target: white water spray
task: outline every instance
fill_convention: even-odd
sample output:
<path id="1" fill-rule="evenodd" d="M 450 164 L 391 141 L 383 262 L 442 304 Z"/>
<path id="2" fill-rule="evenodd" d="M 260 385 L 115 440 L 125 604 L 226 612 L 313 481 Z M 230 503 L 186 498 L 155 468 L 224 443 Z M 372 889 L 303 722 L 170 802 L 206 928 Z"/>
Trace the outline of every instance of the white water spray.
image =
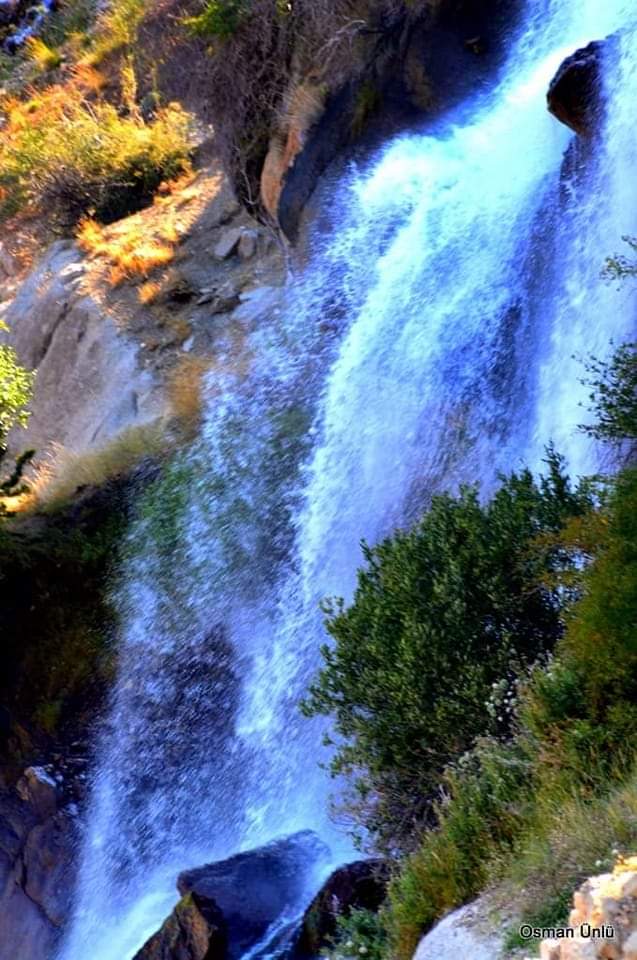
<path id="1" fill-rule="evenodd" d="M 350 596 L 363 538 L 373 542 L 418 511 L 433 489 L 479 479 L 487 489 L 499 471 L 541 461 L 543 444 L 554 437 L 575 471 L 591 468 L 593 451 L 574 427 L 581 418 L 580 367 L 571 354 L 607 353 L 610 337 L 622 340 L 631 328 L 632 295 L 603 286 L 599 270 L 624 233 L 637 233 L 631 105 L 635 102 L 637 45 L 628 35 L 612 65 L 607 133 L 585 173 L 560 187 L 561 160 L 572 135 L 546 113 L 545 90 L 561 59 L 577 46 L 631 23 L 632 1 L 530 0 L 524 29 L 513 43 L 502 83 L 462 108 L 469 122 L 440 124 L 436 134 L 401 135 L 363 169 L 350 172 L 331 200 L 342 213 L 338 245 L 318 250 L 305 275 L 287 291 L 287 310 L 249 335 L 250 370 L 233 371 L 232 343 L 210 383 L 211 393 L 203 436 L 144 507 L 132 533 L 117 595 L 122 625 L 119 675 L 99 752 L 73 920 L 60 960 L 127 960 L 159 925 L 174 901 L 177 872 L 303 827 L 315 828 L 332 844 L 334 863 L 348 855 L 347 842 L 328 821 L 329 784 L 319 767 L 321 727 L 300 718 L 296 704 L 316 666 L 323 632 L 317 601 L 325 595 Z M 322 320 L 335 311 L 348 327 L 338 351 L 323 343 Z"/>

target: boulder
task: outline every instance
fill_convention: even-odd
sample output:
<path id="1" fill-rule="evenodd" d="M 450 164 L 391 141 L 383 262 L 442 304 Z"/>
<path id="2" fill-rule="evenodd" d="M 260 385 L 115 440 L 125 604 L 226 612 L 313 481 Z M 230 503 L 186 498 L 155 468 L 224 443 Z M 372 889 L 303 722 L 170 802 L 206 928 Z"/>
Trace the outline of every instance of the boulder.
<path id="1" fill-rule="evenodd" d="M 377 911 L 385 899 L 386 887 L 389 877 L 389 866 L 386 861 L 379 859 L 352 862 L 336 870 L 328 879 L 304 914 L 300 932 L 293 953 L 294 958 L 308 958 L 318 956 L 322 948 L 326 946 L 336 931 L 338 916 L 347 915 L 353 909 L 365 909 Z"/>
<path id="2" fill-rule="evenodd" d="M 547 96 L 549 110 L 556 118 L 584 137 L 591 137 L 598 128 L 602 103 L 602 70 L 604 49 L 608 41 L 591 42 L 587 47 L 578 50 L 563 62 L 551 83 Z"/>
<path id="3" fill-rule="evenodd" d="M 240 258 L 245 261 L 253 258 L 257 251 L 258 233 L 254 230 L 243 230 L 238 246 L 238 253 Z"/>
<path id="4" fill-rule="evenodd" d="M 201 900 L 213 901 L 221 911 L 227 932 L 228 957 L 232 960 L 239 957 L 261 940 L 272 925 L 283 918 L 301 914 L 303 906 L 312 894 L 312 887 L 317 870 L 329 860 L 329 850 L 312 831 L 303 831 L 289 837 L 275 841 L 255 850 L 240 853 L 226 860 L 181 873 L 178 882 L 178 888 L 183 897 L 192 894 Z"/>
<path id="5" fill-rule="evenodd" d="M 33 960 L 53 955 L 71 905 L 79 829 L 78 818 L 67 807 L 57 808 L 58 800 L 53 780 L 40 768 L 33 767 L 26 770 L 19 782 L 19 789 L 0 792 L 0 950 L 0 960 Z"/>
<path id="6" fill-rule="evenodd" d="M 183 897 L 158 932 L 152 936 L 135 956 L 134 960 L 222 960 L 226 956 L 227 936 L 223 915 L 214 901 L 206 897 L 192 893 Z"/>
<path id="7" fill-rule="evenodd" d="M 542 942 L 540 952 L 541 960 L 637 960 L 637 857 L 620 857 L 614 867 L 613 871 L 590 878 L 575 892 L 569 922 L 574 934 L 570 939 L 547 939 Z"/>
<path id="8" fill-rule="evenodd" d="M 243 233 L 240 228 L 231 228 L 223 232 L 223 233 L 214 248 L 214 257 L 218 260 L 222 261 L 227 259 L 233 255 L 236 251 L 242 238 Z"/>
<path id="9" fill-rule="evenodd" d="M 464 957 L 474 960 L 499 960 L 503 955 L 504 932 L 493 927 L 484 909 L 480 899 L 448 914 L 441 920 L 422 938 L 412 960 L 457 960 Z"/>
<path id="10" fill-rule="evenodd" d="M 57 808 L 57 787 L 56 782 L 53 778 L 44 768 L 35 766 L 27 768 L 17 784 L 16 790 L 21 799 L 30 805 L 38 818 L 45 819 L 55 813 Z"/>

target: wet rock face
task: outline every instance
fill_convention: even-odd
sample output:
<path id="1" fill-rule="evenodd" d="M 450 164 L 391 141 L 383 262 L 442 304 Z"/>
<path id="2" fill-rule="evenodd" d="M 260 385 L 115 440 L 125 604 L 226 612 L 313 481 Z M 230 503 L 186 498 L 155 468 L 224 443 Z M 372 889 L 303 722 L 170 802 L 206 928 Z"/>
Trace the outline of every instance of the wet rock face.
<path id="1" fill-rule="evenodd" d="M 547 97 L 550 112 L 559 120 L 583 137 L 590 137 L 598 130 L 602 106 L 602 78 L 604 51 L 606 44 L 610 41 L 598 41 L 590 43 L 587 47 L 578 50 L 564 61 L 550 85 Z"/>
<path id="2" fill-rule="evenodd" d="M 221 912 L 213 900 L 193 893 L 184 897 L 161 928 L 144 946 L 136 955 L 134 960 L 221 960 L 226 956 L 227 938 L 226 926 Z"/>
<path id="3" fill-rule="evenodd" d="M 0 794 L 0 948 L 0 960 L 46 960 L 53 955 L 62 928 L 70 910 L 75 864 L 75 853 L 79 832 L 77 807 L 65 797 L 63 788 L 47 769 L 35 767 L 26 770 L 15 789 L 6 788 Z"/>
<path id="4" fill-rule="evenodd" d="M 299 913 L 303 900 L 303 894 L 316 867 L 329 856 L 329 851 L 312 831 L 304 831 L 254 850 L 238 854 L 227 860 L 182 873 L 178 881 L 178 889 L 182 895 L 191 894 L 215 903 L 221 910 L 227 929 L 229 959 L 237 958 L 262 938 L 274 922 L 287 914 Z"/>
<path id="5" fill-rule="evenodd" d="M 300 934 L 293 953 L 293 958 L 309 958 L 318 956 L 322 948 L 326 946 L 336 931 L 338 916 L 349 914 L 352 909 L 365 909 L 377 911 L 385 899 L 387 883 L 389 879 L 389 865 L 384 861 L 379 859 L 351 862 L 332 873 L 307 910 L 303 918 Z"/>
<path id="6" fill-rule="evenodd" d="M 312 895 L 312 878 L 329 856 L 329 850 L 312 831 L 303 831 L 291 836 L 212 864 L 184 872 L 177 881 L 182 898 L 162 927 L 141 949 L 133 960 L 236 960 L 268 934 L 270 949 L 285 949 L 293 939 L 302 907 Z"/>

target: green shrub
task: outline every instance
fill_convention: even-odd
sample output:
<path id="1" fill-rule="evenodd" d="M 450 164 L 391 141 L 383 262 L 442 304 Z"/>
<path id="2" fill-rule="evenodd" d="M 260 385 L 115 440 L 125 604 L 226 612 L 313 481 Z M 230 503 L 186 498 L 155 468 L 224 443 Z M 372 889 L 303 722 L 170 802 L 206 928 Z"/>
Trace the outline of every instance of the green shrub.
<path id="1" fill-rule="evenodd" d="M 226 38 L 232 36 L 238 29 L 243 19 L 249 11 L 249 5 L 247 0 L 207 0 L 203 10 L 197 15 L 186 19 L 185 24 L 194 35 L 204 37 L 213 37 Z"/>
<path id="2" fill-rule="evenodd" d="M 14 350 L 7 345 L 0 345 L 0 517 L 4 517 L 8 511 L 3 498 L 17 495 L 25 490 L 22 480 L 23 472 L 34 451 L 27 451 L 18 458 L 5 475 L 2 470 L 6 456 L 6 447 L 7 435 L 14 426 L 25 426 L 29 418 L 28 404 L 31 399 L 35 374 L 25 369 L 19 364 Z M 6 331 L 6 326 L 0 321 L 0 331 Z"/>
<path id="3" fill-rule="evenodd" d="M 88 104 L 75 94 L 58 90 L 26 103 L 15 104 L 9 115 L 9 122 L 0 133 L 0 217 L 11 215 L 27 203 L 45 211 L 55 226 L 69 228 L 90 212 L 100 222 L 113 221 L 147 204 L 162 181 L 175 177 L 187 167 L 189 152 L 189 127 L 187 115 L 175 104 L 159 112 L 152 122 L 146 123 L 137 115 L 122 116 L 108 103 Z"/>
<path id="4" fill-rule="evenodd" d="M 583 595 L 569 612 L 566 632 L 548 666 L 537 667 L 519 694 L 513 740 L 504 745 L 484 744 L 447 775 L 448 802 L 438 808 L 438 828 L 425 834 L 417 851 L 406 860 L 391 887 L 386 919 L 392 945 L 392 955 L 407 960 L 419 938 L 446 910 L 459 905 L 496 881 L 502 884 L 509 906 L 521 903 L 520 919 L 536 925 L 550 917 L 561 919 L 574 888 L 591 874 L 607 868 L 614 850 L 631 851 L 637 842 L 637 645 L 635 627 L 637 620 L 637 471 L 625 471 L 617 480 L 599 523 L 595 558 L 581 578 Z M 518 945 L 512 930 L 508 946 Z"/>
<path id="5" fill-rule="evenodd" d="M 596 416 L 594 424 L 582 428 L 588 433 L 597 439 L 615 444 L 637 440 L 637 342 L 623 344 L 615 349 L 609 361 L 603 361 L 593 358 L 586 367 L 591 378 L 588 382 L 592 389 L 590 397 L 591 407 Z"/>
<path id="6" fill-rule="evenodd" d="M 29 415 L 27 407 L 32 395 L 34 379 L 34 373 L 28 371 L 19 364 L 14 350 L 6 345 L 0 345 L 0 448 L 2 447 L 7 434 L 14 425 L 26 426 Z M 5 326 L 0 322 L 0 331 L 6 330 Z"/>
<path id="7" fill-rule="evenodd" d="M 387 934 L 380 915 L 366 909 L 352 909 L 348 915 L 337 917 L 337 929 L 331 948 L 323 951 L 323 955 L 332 960 L 362 960 L 383 960 L 387 950 Z"/>
<path id="8" fill-rule="evenodd" d="M 542 543 L 540 535 L 557 532 L 565 520 L 590 509 L 588 488 L 572 489 L 563 473 L 560 459 L 551 451 L 548 476 L 537 483 L 528 471 L 507 478 L 490 502 L 482 504 L 475 489 L 465 488 L 458 497 L 436 496 L 427 514 L 411 531 L 398 533 L 374 548 L 364 547 L 366 567 L 360 572 L 354 602 L 348 607 L 336 600 L 325 606 L 334 647 L 323 647 L 324 666 L 311 688 L 304 712 L 333 714 L 339 739 L 332 772 L 351 774 L 360 804 L 358 815 L 381 842 L 406 847 L 426 820 L 443 771 L 483 733 L 505 734 L 510 726 L 507 690 L 524 667 L 552 649 L 561 632 L 565 591 L 546 585 L 547 575 L 567 562 L 564 550 Z M 493 711 L 492 695 L 499 694 L 501 709 Z"/>
<path id="9" fill-rule="evenodd" d="M 391 955 L 401 959 L 411 957 L 422 934 L 444 913 L 476 895 L 488 881 L 490 862 L 503 850 L 509 855 L 524 824 L 529 800 L 531 769 L 528 760 L 515 745 L 507 746 L 485 739 L 456 766 L 448 770 L 444 780 L 445 800 L 437 804 L 438 827 L 424 834 L 421 844 L 401 865 L 401 869 L 390 885 L 388 902 L 384 918 L 391 946 Z"/>

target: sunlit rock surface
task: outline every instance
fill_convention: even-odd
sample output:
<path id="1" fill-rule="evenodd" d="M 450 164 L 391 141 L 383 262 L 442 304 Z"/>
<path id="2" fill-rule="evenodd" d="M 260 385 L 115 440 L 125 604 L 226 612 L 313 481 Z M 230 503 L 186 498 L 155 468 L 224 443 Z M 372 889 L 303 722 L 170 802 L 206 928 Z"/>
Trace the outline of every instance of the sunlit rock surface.
<path id="1" fill-rule="evenodd" d="M 569 926 L 574 929 L 575 935 L 573 939 L 546 939 L 541 946 L 541 960 L 637 960 L 637 856 L 618 862 L 612 873 L 603 874 L 587 880 L 574 894 L 573 907 L 569 919 Z"/>

